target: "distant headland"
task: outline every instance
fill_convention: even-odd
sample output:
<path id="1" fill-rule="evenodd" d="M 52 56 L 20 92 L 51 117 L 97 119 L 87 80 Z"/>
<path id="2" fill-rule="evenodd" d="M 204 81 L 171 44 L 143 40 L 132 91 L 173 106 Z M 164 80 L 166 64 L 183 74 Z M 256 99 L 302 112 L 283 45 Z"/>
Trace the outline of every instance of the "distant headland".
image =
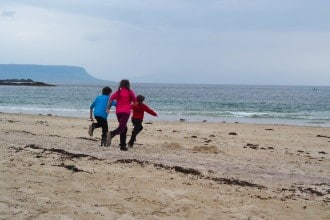
<path id="1" fill-rule="evenodd" d="M 37 82 L 43 82 L 53 84 L 92 84 L 109 83 L 110 81 L 101 80 L 96 78 L 92 76 L 82 67 L 76 66 L 54 65 L 47 65 L 25 64 L 0 64 L 0 80 L 11 79 L 31 79 Z"/>
<path id="2" fill-rule="evenodd" d="M 3 80 L 0 80 L 0 86 L 5 86 L 3 85 L 10 86 L 54 86 L 56 85 L 49 84 L 42 82 L 34 81 L 30 79 L 7 79 Z"/>

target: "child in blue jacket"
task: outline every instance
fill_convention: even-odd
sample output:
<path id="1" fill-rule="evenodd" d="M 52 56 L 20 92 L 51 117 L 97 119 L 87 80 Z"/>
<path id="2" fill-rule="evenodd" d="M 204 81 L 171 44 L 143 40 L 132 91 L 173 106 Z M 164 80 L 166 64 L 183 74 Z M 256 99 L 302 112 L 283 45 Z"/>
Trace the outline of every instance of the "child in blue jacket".
<path id="1" fill-rule="evenodd" d="M 101 146 L 106 146 L 106 138 L 108 130 L 108 124 L 107 120 L 108 114 L 106 111 L 107 106 L 112 90 L 110 87 L 104 87 L 102 90 L 102 95 L 97 96 L 96 98 L 90 106 L 90 119 L 92 123 L 89 127 L 88 134 L 93 137 L 93 131 L 97 128 L 101 127 L 102 129 Z M 116 106 L 116 102 L 112 102 L 111 106 Z M 94 122 L 93 115 L 93 111 L 94 113 L 94 117 L 96 120 L 96 122 Z"/>

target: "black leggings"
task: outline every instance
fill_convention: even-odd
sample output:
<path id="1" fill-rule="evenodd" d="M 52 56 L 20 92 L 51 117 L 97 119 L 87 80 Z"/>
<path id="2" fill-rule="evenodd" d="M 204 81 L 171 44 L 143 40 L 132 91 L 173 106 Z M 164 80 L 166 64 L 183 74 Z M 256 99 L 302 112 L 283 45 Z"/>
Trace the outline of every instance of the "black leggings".
<path id="1" fill-rule="evenodd" d="M 97 122 L 98 123 L 93 123 L 93 127 L 96 128 L 102 127 L 102 136 L 106 136 L 106 135 L 108 131 L 108 124 L 107 119 L 104 118 L 99 116 L 95 116 L 95 118 Z"/>
<path id="2" fill-rule="evenodd" d="M 132 122 L 134 127 L 132 133 L 129 143 L 131 144 L 135 144 L 134 143 L 136 139 L 136 135 L 137 136 L 139 132 L 143 130 L 142 121 L 144 120 L 132 118 Z"/>

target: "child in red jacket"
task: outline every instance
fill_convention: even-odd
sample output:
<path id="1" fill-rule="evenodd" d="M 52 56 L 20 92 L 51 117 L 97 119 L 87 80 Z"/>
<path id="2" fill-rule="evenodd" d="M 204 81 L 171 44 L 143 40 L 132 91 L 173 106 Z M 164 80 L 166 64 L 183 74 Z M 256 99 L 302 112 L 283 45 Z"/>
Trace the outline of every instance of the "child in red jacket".
<path id="1" fill-rule="evenodd" d="M 144 116 L 144 112 L 146 112 L 154 116 L 158 116 L 156 112 L 150 108 L 145 104 L 142 102 L 146 99 L 145 98 L 143 95 L 139 95 L 135 98 L 137 98 L 137 104 L 133 104 L 132 106 L 133 112 L 132 120 L 131 118 L 134 127 L 130 140 L 128 143 L 128 147 L 133 147 L 137 135 L 143 128 L 142 124 Z"/>

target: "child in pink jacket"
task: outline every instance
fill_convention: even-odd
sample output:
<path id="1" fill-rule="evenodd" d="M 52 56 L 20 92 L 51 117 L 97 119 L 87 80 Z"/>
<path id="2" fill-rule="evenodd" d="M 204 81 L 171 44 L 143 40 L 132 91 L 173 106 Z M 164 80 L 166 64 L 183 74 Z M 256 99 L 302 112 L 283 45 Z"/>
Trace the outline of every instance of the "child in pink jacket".
<path id="1" fill-rule="evenodd" d="M 134 91 L 130 89 L 130 83 L 128 80 L 124 79 L 125 80 L 121 80 L 118 90 L 110 97 L 110 101 L 107 108 L 110 109 L 111 103 L 115 100 L 117 101 L 116 108 L 116 114 L 119 125 L 118 126 L 115 130 L 109 132 L 106 141 L 106 146 L 110 146 L 112 138 L 116 136 L 116 135 L 120 135 L 120 150 L 127 151 L 126 143 L 127 127 L 127 123 L 130 116 L 131 110 L 131 104 L 135 103 L 136 101 L 136 97 Z"/>

